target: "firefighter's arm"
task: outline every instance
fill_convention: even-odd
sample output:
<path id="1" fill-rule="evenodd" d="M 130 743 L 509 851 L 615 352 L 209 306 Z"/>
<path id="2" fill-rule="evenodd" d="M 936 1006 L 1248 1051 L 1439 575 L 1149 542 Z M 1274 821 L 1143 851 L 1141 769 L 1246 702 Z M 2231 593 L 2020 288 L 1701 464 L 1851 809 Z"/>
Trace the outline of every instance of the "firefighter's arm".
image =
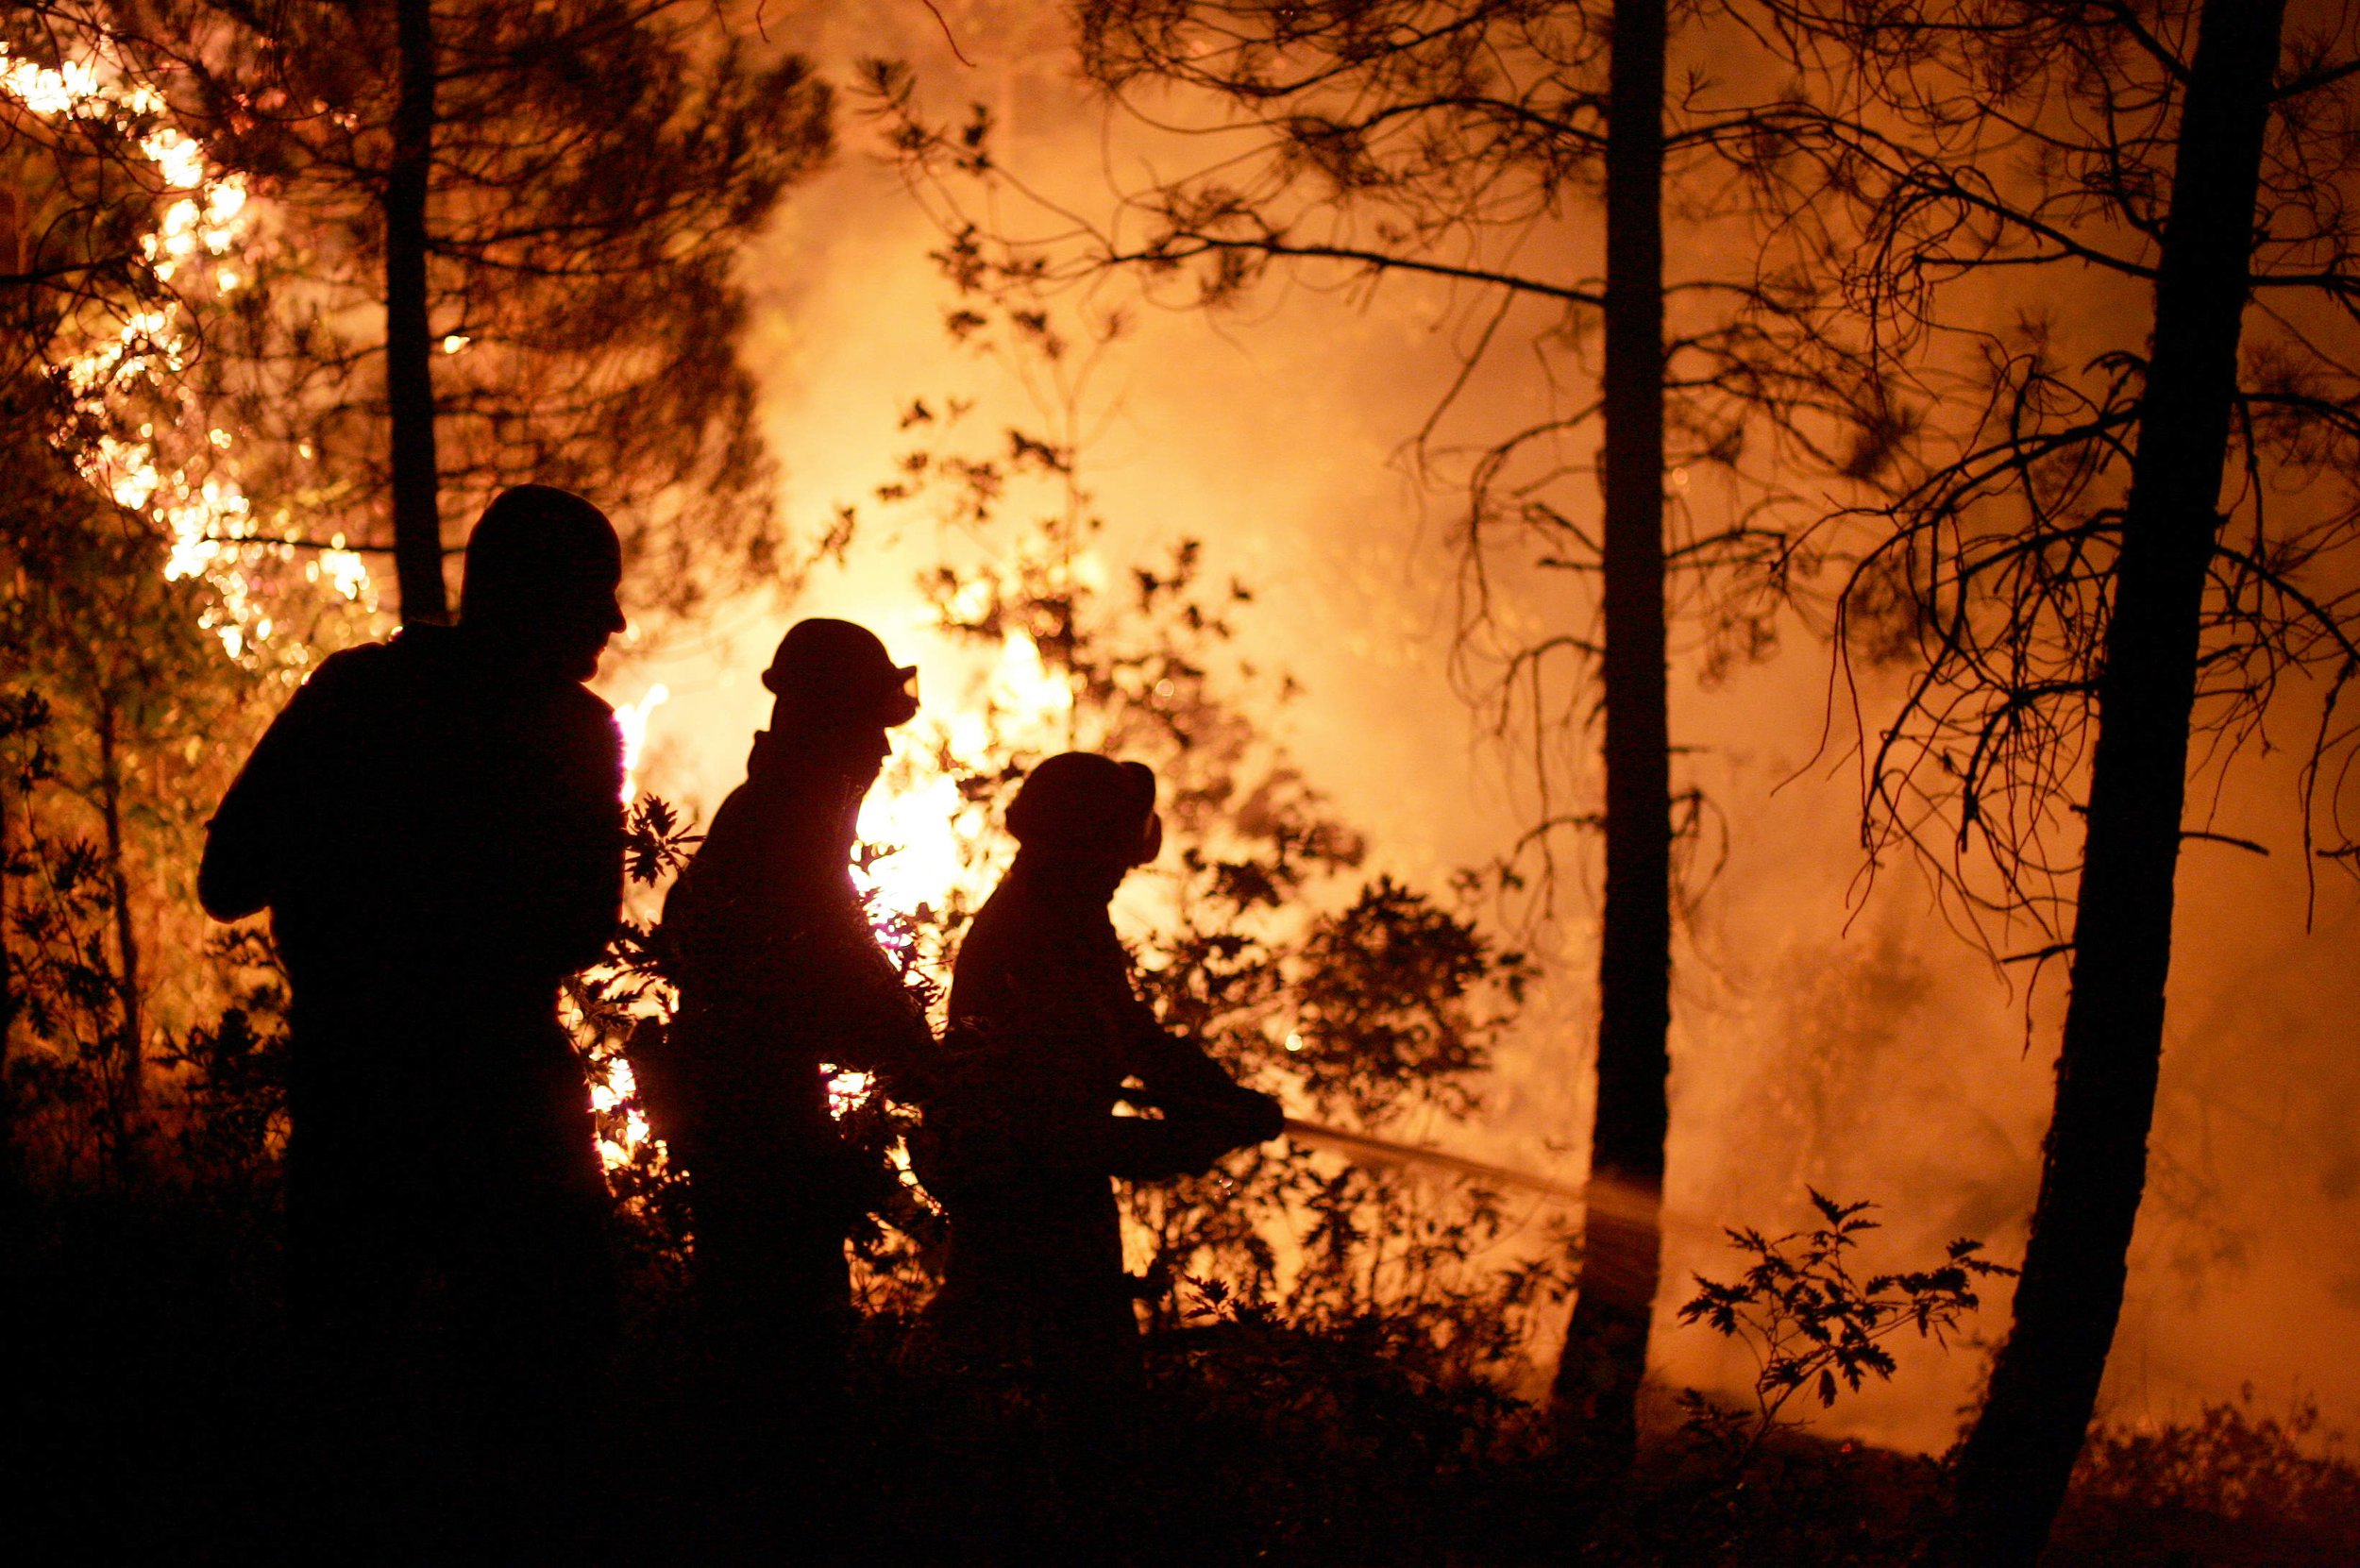
<path id="1" fill-rule="evenodd" d="M 1119 1156 L 1129 1168 L 1113 1172 L 1131 1180 L 1203 1172 L 1224 1154 L 1275 1138 L 1283 1129 L 1284 1111 L 1275 1098 L 1238 1084 L 1194 1041 L 1162 1028 L 1142 1003 L 1130 1036 L 1130 1071 L 1142 1087 L 1124 1097 L 1160 1111 L 1160 1118 L 1117 1118 L 1115 1142 Z"/>
<path id="2" fill-rule="evenodd" d="M 1242 1143 L 1195 1119 L 1151 1119 L 1144 1117 L 1111 1117 L 1104 1138 L 1104 1162 L 1107 1173 L 1126 1181 L 1151 1181 L 1204 1174 L 1225 1154 Z"/>
<path id="3" fill-rule="evenodd" d="M 1162 1107 L 1168 1116 L 1187 1116 L 1212 1120 L 1233 1127 L 1239 1135 L 1233 1148 L 1278 1137 L 1285 1115 L 1275 1098 L 1239 1084 L 1193 1039 L 1161 1025 L 1144 1003 L 1138 1003 L 1129 1023 L 1128 1073 L 1142 1085 L 1140 1103 Z"/>
<path id="4" fill-rule="evenodd" d="M 286 893 L 295 859 L 312 848 L 307 824 L 309 793 L 335 786 L 323 768 L 334 748 L 335 712 L 346 671 L 343 655 L 327 663 L 298 690 L 267 728 L 210 821 L 197 883 L 199 901 L 210 916 L 224 921 L 241 919 L 277 902 Z"/>
<path id="5" fill-rule="evenodd" d="M 605 706 L 584 693 L 585 704 L 580 722 L 568 736 L 565 755 L 558 759 L 558 777 L 563 793 L 550 825 L 557 835 L 551 848 L 548 937 L 553 961 L 566 973 L 598 962 L 618 927 L 624 883 L 625 823 L 621 791 L 624 774 L 621 734 Z"/>
<path id="6" fill-rule="evenodd" d="M 1109 1117 L 1106 1145 L 1109 1173 L 1131 1181 L 1205 1173 L 1222 1155 L 1276 1138 L 1283 1129 L 1283 1111 L 1274 1097 L 1233 1085 L 1228 1095 L 1220 1101 L 1172 1099 L 1155 1104 L 1160 1116 Z"/>

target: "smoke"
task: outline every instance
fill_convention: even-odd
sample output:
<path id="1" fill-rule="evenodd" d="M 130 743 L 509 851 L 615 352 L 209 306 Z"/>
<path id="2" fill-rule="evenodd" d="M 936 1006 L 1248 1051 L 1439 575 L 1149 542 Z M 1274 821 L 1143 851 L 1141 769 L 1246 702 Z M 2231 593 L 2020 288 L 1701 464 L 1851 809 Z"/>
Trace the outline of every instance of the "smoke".
<path id="1" fill-rule="evenodd" d="M 1826 751 L 1828 654 L 1790 623 L 1782 652 L 1706 684 L 1695 654 L 1676 672 L 1675 733 L 1727 834 L 1728 856 L 1682 936 L 1677 993 L 1668 1243 L 1657 1361 L 1666 1382 L 1736 1386 L 1748 1370 L 1709 1332 L 1672 1322 L 1692 1273 L 1733 1273 L 1719 1225 L 1791 1230 L 1808 1222 L 1806 1188 L 1881 1205 L 1864 1266 L 1925 1267 L 1954 1235 L 1980 1236 L 1998 1262 L 2020 1257 L 2046 1123 L 2063 975 L 1999 967 L 1952 931 L 1923 876 L 1902 862 L 1863 877 L 1857 772 L 1840 722 Z M 1222 317 L 1146 308 L 1094 388 L 1084 473 L 1111 526 L 1103 551 L 1118 565 L 1183 534 L 1205 540 L 1211 567 L 1256 590 L 1239 632 L 1253 657 L 1294 673 L 1307 696 L 1273 721 L 1303 765 L 1396 871 L 1427 884 L 1502 853 L 1529 818 L 1531 797 L 1451 677 L 1455 609 L 1449 497 L 1420 488 L 1398 458 L 1454 362 L 1459 319 L 1436 291 L 1389 285 L 1370 297 L 1286 288 Z M 2200 841 L 2183 854 L 2168 1038 L 2146 1205 L 2102 1408 L 2116 1421 L 2171 1418 L 2251 1385 L 2267 1403 L 2316 1397 L 2329 1424 L 2360 1429 L 2360 1070 L 2350 981 L 2360 953 L 2360 894 L 2324 871 L 2309 928 L 2290 761 L 2284 754 L 2244 765 L 2218 801 L 2221 830 L 2278 846 L 2267 858 Z M 975 397 L 979 418 L 1022 423 L 1035 413 L 1003 373 L 952 349 L 939 323 L 947 296 L 926 255 L 941 239 L 851 126 L 836 167 L 794 194 L 775 232 L 745 261 L 760 304 L 750 342 L 798 532 L 811 538 L 890 476 L 900 412 L 913 396 Z M 720 612 L 696 639 L 634 659 L 613 686 L 624 698 L 664 683 L 641 772 L 653 787 L 708 809 L 735 780 L 767 701 L 753 677 L 794 615 L 841 615 L 871 624 L 936 693 L 953 689 L 909 580 L 941 542 L 923 527 L 878 529 L 790 607 L 758 596 Z M 838 75 L 856 52 L 905 52 L 947 105 L 972 97 L 1001 106 L 1007 160 L 1079 201 L 1139 149 L 1110 132 L 1057 65 L 1055 19 L 995 30 L 970 6 L 943 8 L 974 68 L 953 61 L 923 8 L 812 8 L 785 23 Z M 1595 906 L 1576 878 L 1536 943 L 1551 976 L 1494 1072 L 1477 1125 L 1429 1130 L 1470 1157 L 1577 1181 L 1586 1137 Z M 1947 1446 L 1982 1375 L 1981 1349 L 1904 1345 L 1898 1379 L 1846 1401 L 1824 1428 L 1926 1450 Z M 1502 613 L 1537 627 L 1584 615 L 1577 589 L 1539 578 L 1515 583 Z M 1478 424 L 1522 395 L 1512 376 L 1473 392 L 1462 415 Z M 1979 1326 L 1995 1338 L 2008 1322 L 2004 1286 L 1986 1301 Z M 1095 303 L 1135 303 L 1114 284 Z"/>

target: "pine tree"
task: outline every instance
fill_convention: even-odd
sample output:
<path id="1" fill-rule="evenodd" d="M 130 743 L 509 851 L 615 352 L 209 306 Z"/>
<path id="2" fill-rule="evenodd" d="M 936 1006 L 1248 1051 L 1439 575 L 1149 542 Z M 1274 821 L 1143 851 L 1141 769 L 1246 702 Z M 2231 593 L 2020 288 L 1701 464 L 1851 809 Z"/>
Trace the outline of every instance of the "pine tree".
<path id="1" fill-rule="evenodd" d="M 662 609 L 685 612 L 705 593 L 775 580 L 784 567 L 749 377 L 737 355 L 745 307 L 737 257 L 787 188 L 828 154 L 830 96 L 802 59 L 767 48 L 741 19 L 688 0 L 567 0 L 524 7 L 489 0 L 181 1 L 126 8 L 139 46 L 185 69 L 214 154 L 252 176 L 264 216 L 235 326 L 212 333 L 208 369 L 253 467 L 302 505 L 285 528 L 316 543 L 323 529 L 394 558 L 405 619 L 445 619 L 452 533 L 501 487 L 527 481 L 578 489 L 602 503 L 625 531 L 633 591 Z"/>

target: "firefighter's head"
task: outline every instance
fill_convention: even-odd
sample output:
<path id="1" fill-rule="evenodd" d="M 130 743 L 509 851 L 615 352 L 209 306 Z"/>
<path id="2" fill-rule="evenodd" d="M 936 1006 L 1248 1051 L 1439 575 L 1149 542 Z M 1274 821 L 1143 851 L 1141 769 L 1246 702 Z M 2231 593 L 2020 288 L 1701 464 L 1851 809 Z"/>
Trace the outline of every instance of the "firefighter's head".
<path id="1" fill-rule="evenodd" d="M 595 505 L 579 496 L 548 486 L 530 484 L 508 488 L 493 500 L 475 526 L 465 552 L 460 622 L 472 632 L 496 639 L 507 655 L 522 665 L 548 668 L 574 681 L 596 675 L 599 654 L 611 635 L 626 628 L 617 597 L 622 566 L 620 543 L 612 523 Z"/>
<path id="2" fill-rule="evenodd" d="M 782 717 L 801 727 L 891 728 L 907 722 L 918 713 L 917 666 L 896 665 L 881 641 L 865 628 L 841 619 L 811 618 L 800 622 L 784 635 L 761 681 L 777 697 Z"/>
<path id="3" fill-rule="evenodd" d="M 1029 857 L 1081 862 L 1112 872 L 1117 881 L 1124 870 L 1151 863 L 1161 850 L 1162 823 L 1155 807 L 1156 783 L 1152 770 L 1143 765 L 1084 752 L 1067 752 L 1042 761 L 1027 777 L 1006 814 L 1007 828 Z"/>

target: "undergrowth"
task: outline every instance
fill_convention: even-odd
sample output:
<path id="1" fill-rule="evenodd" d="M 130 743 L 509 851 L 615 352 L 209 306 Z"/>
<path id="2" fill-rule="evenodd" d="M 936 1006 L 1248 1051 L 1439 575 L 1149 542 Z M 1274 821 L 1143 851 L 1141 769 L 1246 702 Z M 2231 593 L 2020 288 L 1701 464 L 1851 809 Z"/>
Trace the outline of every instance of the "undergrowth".
<path id="1" fill-rule="evenodd" d="M 1664 1421 L 1630 1479 L 1610 1485 L 1564 1473 L 1542 1415 L 1377 1312 L 1306 1329 L 1246 1317 L 1147 1337 L 1147 1383 L 1130 1448 L 1105 1457 L 1123 1560 L 1145 1564 L 1584 1564 L 1711 1568 L 1775 1563 L 1904 1568 L 1939 1523 L 1946 1478 L 1939 1461 L 1782 1428 L 1753 1447 L 1741 1472 Z M 47 1194 L 10 1220 L 5 1308 L 12 1326 L 5 1374 L 16 1413 L 10 1466 L 27 1531 L 63 1529 L 95 1560 L 194 1560 L 284 1548 L 305 1445 L 275 1298 L 270 1212 L 181 1189 L 139 1197 Z M 2100 1429 L 2085 1455 L 2047 1568 L 2319 1568 L 2360 1560 L 2360 1472 L 2309 1408 L 2275 1414 L 2246 1399 L 2176 1425 Z M 931 1355 L 921 1324 L 888 1315 L 868 1319 L 855 1351 L 852 1398 L 826 1441 L 843 1544 L 854 1560 L 912 1564 L 992 1562 L 989 1533 L 1064 1508 L 1040 1447 L 1015 1441 Z M 697 1414 L 695 1360 L 662 1283 L 601 1383 L 601 1452 L 591 1559 L 693 1562 L 762 1553 L 778 1542 L 713 1542 L 716 1480 L 730 1458 Z M 421 1406 L 417 1443 L 396 1446 L 394 1464 L 430 1462 L 438 1433 Z M 428 1509 L 433 1494 L 396 1470 L 379 1492 Z"/>

